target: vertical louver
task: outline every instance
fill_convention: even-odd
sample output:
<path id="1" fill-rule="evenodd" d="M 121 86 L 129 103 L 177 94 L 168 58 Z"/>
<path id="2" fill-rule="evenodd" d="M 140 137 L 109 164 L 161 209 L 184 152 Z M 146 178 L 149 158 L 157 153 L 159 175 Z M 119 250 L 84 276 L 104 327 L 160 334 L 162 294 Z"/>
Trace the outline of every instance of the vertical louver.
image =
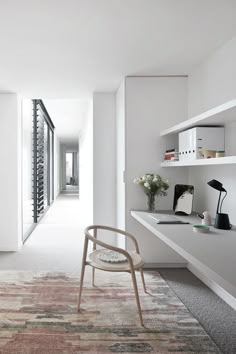
<path id="1" fill-rule="evenodd" d="M 48 114 L 41 100 L 33 100 L 33 147 L 34 151 L 33 156 L 33 198 L 34 196 L 33 212 L 34 222 L 37 223 L 39 219 L 44 212 L 46 207 L 50 205 L 50 179 L 54 176 L 50 176 L 50 168 L 49 164 L 50 160 L 50 144 L 53 144 L 53 138 L 50 142 L 49 135 L 49 130 L 53 131 L 54 127 Z"/>

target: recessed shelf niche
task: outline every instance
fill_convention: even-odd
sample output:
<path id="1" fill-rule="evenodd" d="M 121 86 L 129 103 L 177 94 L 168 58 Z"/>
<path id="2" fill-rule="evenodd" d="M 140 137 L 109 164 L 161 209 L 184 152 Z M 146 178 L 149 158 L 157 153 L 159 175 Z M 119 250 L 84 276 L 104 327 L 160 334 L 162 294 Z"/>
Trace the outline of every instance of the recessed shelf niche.
<path id="1" fill-rule="evenodd" d="M 180 161 L 164 161 L 161 163 L 161 167 L 171 167 L 194 166 L 217 165 L 229 165 L 236 164 L 236 138 L 235 140 L 236 132 L 236 99 L 235 99 L 214 108 L 180 123 L 160 132 L 160 136 L 163 137 L 163 155 L 165 150 L 174 147 L 178 147 L 178 133 L 196 126 L 225 126 L 225 146 L 226 156 L 218 158 L 203 159 Z"/>

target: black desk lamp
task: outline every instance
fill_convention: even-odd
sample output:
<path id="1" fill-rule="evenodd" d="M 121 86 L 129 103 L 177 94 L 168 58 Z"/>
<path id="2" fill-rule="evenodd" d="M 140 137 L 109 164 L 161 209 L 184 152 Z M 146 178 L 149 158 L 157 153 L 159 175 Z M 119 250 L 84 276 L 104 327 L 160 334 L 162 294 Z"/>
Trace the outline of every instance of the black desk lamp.
<path id="1" fill-rule="evenodd" d="M 228 230 L 231 229 L 231 225 L 229 221 L 229 217 L 228 214 L 222 213 L 221 212 L 223 202 L 227 194 L 227 191 L 223 188 L 223 184 L 220 182 L 214 179 L 206 183 L 208 184 L 208 185 L 217 190 L 220 192 L 217 206 L 215 222 L 214 227 L 218 229 Z M 224 192 L 226 193 L 221 202 L 221 193 Z"/>

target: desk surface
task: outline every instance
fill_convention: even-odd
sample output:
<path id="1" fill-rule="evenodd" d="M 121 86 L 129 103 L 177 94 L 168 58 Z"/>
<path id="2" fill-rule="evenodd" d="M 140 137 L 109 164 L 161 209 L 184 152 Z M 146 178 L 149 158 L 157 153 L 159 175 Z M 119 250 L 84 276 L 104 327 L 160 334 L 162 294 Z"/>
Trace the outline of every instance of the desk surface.
<path id="1" fill-rule="evenodd" d="M 192 228 L 192 224 L 200 224 L 201 220 L 196 215 L 190 216 L 177 216 L 181 220 L 190 222 L 190 224 L 181 224 L 177 225 L 163 224 L 157 224 L 155 220 L 150 217 L 150 213 L 141 211 L 131 211 L 131 215 L 144 226 L 178 253 L 201 272 L 208 275 L 210 279 L 220 286 L 233 296 L 236 298 L 236 227 L 228 231 L 215 229 L 214 227 L 211 227 L 211 232 L 206 234 L 198 233 L 194 232 Z M 169 214 L 172 212 L 158 212 L 159 213 Z"/>

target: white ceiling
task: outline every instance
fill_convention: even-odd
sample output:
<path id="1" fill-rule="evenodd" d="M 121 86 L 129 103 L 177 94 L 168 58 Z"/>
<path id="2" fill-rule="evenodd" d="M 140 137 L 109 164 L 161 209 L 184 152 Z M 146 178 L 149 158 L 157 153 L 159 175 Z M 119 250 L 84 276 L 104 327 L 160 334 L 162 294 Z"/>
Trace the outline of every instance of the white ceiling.
<path id="1" fill-rule="evenodd" d="M 53 99 L 44 99 L 43 101 L 48 112 L 55 126 L 56 130 L 56 134 L 60 141 L 60 142 L 65 144 L 69 147 L 78 145 L 78 139 L 79 133 L 83 127 L 86 119 L 88 115 L 90 104 L 89 100 L 85 100 L 65 99 L 61 100 Z"/>
<path id="2" fill-rule="evenodd" d="M 76 98 L 87 97 L 95 91 L 106 91 L 115 90 L 124 76 L 133 75 L 162 75 L 187 74 L 203 59 L 236 34 L 236 0 L 91 0 L 0 0 L 0 91 L 17 92 L 29 97 L 64 98 Z"/>

